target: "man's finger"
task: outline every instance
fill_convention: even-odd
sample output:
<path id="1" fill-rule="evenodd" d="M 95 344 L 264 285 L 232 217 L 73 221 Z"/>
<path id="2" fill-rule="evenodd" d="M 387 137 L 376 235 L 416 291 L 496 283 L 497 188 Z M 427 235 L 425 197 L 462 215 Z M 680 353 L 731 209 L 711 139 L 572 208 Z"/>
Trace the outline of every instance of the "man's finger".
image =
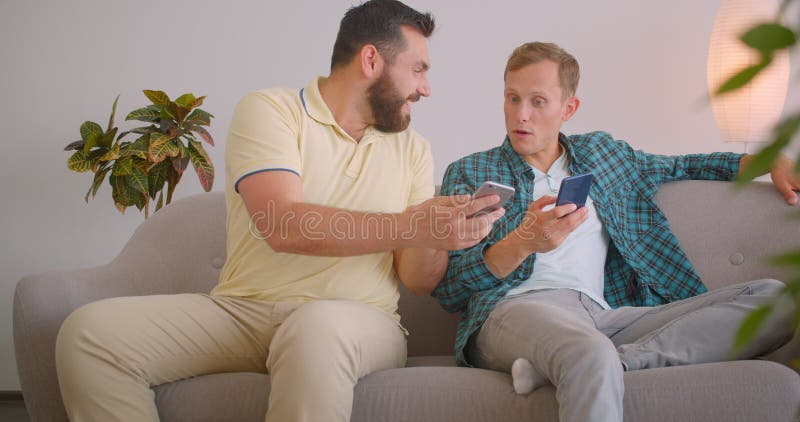
<path id="1" fill-rule="evenodd" d="M 472 196 L 467 194 L 462 195 L 438 196 L 433 198 L 429 200 L 433 205 L 445 206 L 450 207 L 461 207 L 471 202 Z"/>
<path id="2" fill-rule="evenodd" d="M 571 213 L 577 209 L 577 205 L 569 203 L 571 204 L 567 204 L 555 207 L 548 211 L 544 213 L 544 217 L 548 219 L 558 219 L 563 217 Z"/>
<path id="3" fill-rule="evenodd" d="M 477 216 L 467 220 L 468 228 L 470 230 L 474 233 L 480 233 L 485 232 L 480 238 L 486 237 L 494 223 L 505 214 L 505 209 L 501 207 L 488 213 Z"/>
<path id="4" fill-rule="evenodd" d="M 464 211 L 468 216 L 482 210 L 487 207 L 497 204 L 501 198 L 497 195 L 490 195 L 484 197 L 476 198 L 472 201 L 462 206 Z"/>
<path id="5" fill-rule="evenodd" d="M 574 230 L 588 218 L 588 211 L 586 207 L 580 209 L 567 215 L 559 220 L 558 219 L 558 223 L 559 228 L 565 230 L 568 234 Z"/>
<path id="6" fill-rule="evenodd" d="M 556 202 L 557 198 L 553 196 L 542 196 L 531 204 L 528 209 L 537 210 L 541 210 L 546 206 L 552 204 Z"/>

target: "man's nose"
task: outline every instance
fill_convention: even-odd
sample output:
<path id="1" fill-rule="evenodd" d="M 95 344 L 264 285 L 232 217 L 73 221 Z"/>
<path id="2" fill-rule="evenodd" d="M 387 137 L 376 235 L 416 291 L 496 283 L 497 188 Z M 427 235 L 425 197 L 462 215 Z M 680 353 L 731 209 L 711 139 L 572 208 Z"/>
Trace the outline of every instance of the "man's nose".
<path id="1" fill-rule="evenodd" d="M 525 105 L 522 105 L 518 107 L 517 112 L 517 120 L 520 122 L 525 122 L 529 121 L 530 113 L 528 109 Z"/>
<path id="2" fill-rule="evenodd" d="M 428 97 L 431 95 L 431 87 L 427 77 L 424 77 L 417 91 L 421 96 Z"/>

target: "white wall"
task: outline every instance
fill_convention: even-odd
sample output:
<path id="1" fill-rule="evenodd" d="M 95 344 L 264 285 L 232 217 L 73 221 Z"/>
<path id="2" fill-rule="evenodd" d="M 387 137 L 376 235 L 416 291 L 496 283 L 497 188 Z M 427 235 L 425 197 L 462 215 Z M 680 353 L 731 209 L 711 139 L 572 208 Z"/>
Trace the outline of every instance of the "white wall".
<path id="1" fill-rule="evenodd" d="M 79 138 L 78 126 L 85 120 L 96 120 L 104 126 L 115 95 L 122 94 L 119 106 L 121 115 L 146 103 L 140 89 L 163 89 L 174 97 L 186 91 L 209 96 L 204 108 L 217 116 L 210 129 L 218 144 L 209 152 L 218 172 L 215 191 L 224 187 L 223 156 L 227 126 L 236 100 L 250 90 L 277 85 L 303 87 L 312 76 L 327 73 L 330 52 L 341 15 L 355 0 L 243 0 L 223 2 L 141 0 L 137 2 L 82 0 L 67 2 L 50 0 L 0 1 L 0 136 L 2 140 L 0 175 L 3 215 L 0 221 L 3 249 L 0 259 L 0 390 L 19 390 L 11 335 L 11 305 L 15 283 L 25 274 L 57 269 L 98 265 L 112 259 L 144 217 L 133 210 L 122 216 L 113 207 L 108 184 L 88 206 L 82 201 L 91 176 L 67 171 L 64 144 Z M 502 70 L 512 47 L 529 40 L 555 41 L 574 54 L 581 64 L 583 77 L 579 89 L 583 107 L 564 130 L 572 132 L 602 129 L 650 152 L 677 154 L 721 150 L 742 151 L 742 146 L 723 143 L 708 105 L 704 104 L 706 51 L 718 1 L 678 0 L 667 2 L 633 0 L 579 1 L 449 1 L 417 0 L 409 4 L 435 13 L 439 27 L 431 43 L 433 96 L 414 106 L 413 125 L 432 142 L 438 180 L 448 163 L 468 153 L 496 146 L 504 137 L 502 111 Z M 178 198 L 202 191 L 192 172 L 175 192 Z M 790 110 L 800 107 L 795 81 L 787 105 Z M 800 69 L 796 56 L 793 69 Z"/>

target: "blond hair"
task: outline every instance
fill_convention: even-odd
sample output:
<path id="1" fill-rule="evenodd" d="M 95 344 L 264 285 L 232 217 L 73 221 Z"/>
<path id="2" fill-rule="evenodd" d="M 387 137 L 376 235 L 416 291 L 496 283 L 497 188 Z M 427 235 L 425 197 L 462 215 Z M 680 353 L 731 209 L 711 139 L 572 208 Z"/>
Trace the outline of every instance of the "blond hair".
<path id="1" fill-rule="evenodd" d="M 530 42 L 517 47 L 511 54 L 508 59 L 504 74 L 504 80 L 509 72 L 518 70 L 526 66 L 538 63 L 544 60 L 549 60 L 559 64 L 559 80 L 563 93 L 565 99 L 574 95 L 576 91 L 580 75 L 578 62 L 573 56 L 554 43 Z"/>

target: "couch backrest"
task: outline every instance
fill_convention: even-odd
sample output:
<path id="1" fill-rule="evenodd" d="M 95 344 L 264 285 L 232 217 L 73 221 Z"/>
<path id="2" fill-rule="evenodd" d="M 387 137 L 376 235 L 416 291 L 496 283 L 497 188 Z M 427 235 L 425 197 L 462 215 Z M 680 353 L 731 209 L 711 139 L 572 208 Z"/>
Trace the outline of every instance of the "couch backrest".
<path id="1" fill-rule="evenodd" d="M 683 181 L 665 184 L 656 198 L 687 254 L 708 287 L 712 289 L 729 284 L 760 278 L 786 279 L 789 273 L 766 263 L 767 257 L 800 245 L 800 220 L 788 220 L 789 212 L 800 208 L 787 206 L 781 196 L 770 184 L 756 183 L 740 191 L 734 191 L 732 183 L 704 181 Z M 159 267 L 160 278 L 165 282 L 164 292 L 208 292 L 216 282 L 225 259 L 225 208 L 223 192 L 211 192 L 179 200 L 155 214 L 137 230 L 117 259 L 125 261 L 135 256 L 137 260 L 145 256 Z M 455 329 L 458 317 L 444 312 L 432 298 L 416 296 L 401 288 L 400 312 L 403 324 L 412 333 L 409 339 L 409 356 L 452 354 Z"/>

